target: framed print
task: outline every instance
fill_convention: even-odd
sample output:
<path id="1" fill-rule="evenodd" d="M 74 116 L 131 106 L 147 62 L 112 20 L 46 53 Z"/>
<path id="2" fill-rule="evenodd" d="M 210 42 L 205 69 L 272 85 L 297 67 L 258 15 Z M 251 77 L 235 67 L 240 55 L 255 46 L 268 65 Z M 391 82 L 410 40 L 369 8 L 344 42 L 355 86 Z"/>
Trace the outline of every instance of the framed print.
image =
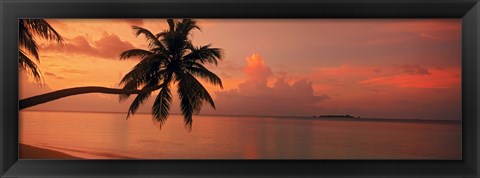
<path id="1" fill-rule="evenodd" d="M 461 19 L 126 19 L 20 19 L 20 28 L 32 34 L 37 32 L 34 25 L 43 23 L 53 35 L 51 40 L 38 39 L 38 50 L 27 48 L 28 44 L 21 39 L 29 36 L 20 35 L 19 42 L 21 52 L 19 78 L 19 159 L 261 159 L 405 160 L 461 160 Z M 40 64 L 30 67 L 35 53 L 39 53 Z"/>
<path id="2" fill-rule="evenodd" d="M 479 3 L 473 0 L 457 1 L 318 1 L 295 2 L 265 1 L 207 1 L 201 2 L 135 1 L 2 1 L 1 6 L 1 126 L 1 175 L 5 177 L 97 176 L 212 177 L 267 177 L 271 176 L 298 177 L 432 176 L 453 177 L 476 177 L 479 170 L 478 145 L 478 96 Z"/>

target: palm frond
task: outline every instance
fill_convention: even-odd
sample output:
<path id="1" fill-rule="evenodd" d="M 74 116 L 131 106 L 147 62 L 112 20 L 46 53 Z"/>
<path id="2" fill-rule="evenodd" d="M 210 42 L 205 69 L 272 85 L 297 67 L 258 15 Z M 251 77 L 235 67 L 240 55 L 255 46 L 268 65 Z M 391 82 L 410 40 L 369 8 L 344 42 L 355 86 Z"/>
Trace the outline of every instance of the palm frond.
<path id="1" fill-rule="evenodd" d="M 167 84 L 166 86 L 162 87 L 154 102 L 152 109 L 153 120 L 159 124 L 160 128 L 163 126 L 166 120 L 169 115 L 169 111 L 171 104 L 172 99 L 171 94 L 171 92 Z"/>
<path id="2" fill-rule="evenodd" d="M 24 70 L 26 71 L 33 76 L 36 81 L 38 82 L 42 81 L 43 76 L 42 78 L 41 72 L 37 65 L 22 51 L 24 50 L 19 50 L 19 68 Z"/>
<path id="3" fill-rule="evenodd" d="M 157 37 L 162 37 L 161 41 L 163 42 L 170 52 L 170 54 L 176 55 L 178 57 L 183 56 L 184 51 L 189 41 L 188 39 L 190 31 L 194 29 L 201 29 L 195 24 L 197 23 L 193 20 L 189 19 L 185 19 L 181 21 L 175 21 L 171 19 L 168 19 L 167 22 L 169 23 L 170 29 L 169 31 L 165 31 L 161 33 L 157 34 Z"/>
<path id="4" fill-rule="evenodd" d="M 161 37 L 165 36 L 171 32 L 166 30 L 164 31 L 163 31 L 159 33 L 158 32 L 155 36 L 157 39 Z"/>
<path id="5" fill-rule="evenodd" d="M 130 118 L 131 116 L 135 114 L 135 113 L 138 109 L 141 104 L 151 95 L 151 92 L 147 92 L 139 94 L 138 94 L 131 104 L 129 108 L 128 113 L 126 119 Z"/>
<path id="6" fill-rule="evenodd" d="M 124 85 L 123 89 L 127 90 L 138 89 L 138 87 L 142 86 L 146 82 L 139 80 L 131 80 L 127 82 Z M 131 95 L 132 94 L 120 94 L 119 97 L 119 101 L 122 102 L 128 99 Z"/>
<path id="7" fill-rule="evenodd" d="M 190 88 L 195 92 L 192 93 L 196 94 L 194 96 L 199 98 L 203 101 L 205 101 L 210 104 L 211 107 L 215 109 L 216 108 L 214 103 L 213 99 L 208 92 L 200 82 L 193 76 L 189 73 L 185 73 L 186 77 L 189 81 L 191 86 Z M 199 108 L 197 112 L 197 113 L 199 112 L 201 108 Z"/>
<path id="8" fill-rule="evenodd" d="M 25 49 L 25 51 L 34 56 L 37 61 L 39 60 L 38 47 L 36 41 L 35 43 L 35 38 L 29 30 L 25 27 L 20 26 L 19 37 L 19 48 L 24 49 Z"/>
<path id="9" fill-rule="evenodd" d="M 155 55 L 152 55 L 148 56 L 143 59 L 136 65 L 124 76 L 120 82 L 120 85 L 132 80 L 140 80 L 138 79 L 146 80 L 145 76 L 146 77 L 151 76 L 156 76 L 161 73 L 160 67 L 163 66 L 166 61 L 165 60 L 162 56 Z"/>
<path id="10" fill-rule="evenodd" d="M 210 48 L 211 44 L 203 46 L 197 48 L 193 47 L 190 48 L 190 53 L 184 56 L 184 60 L 196 62 L 199 62 L 203 64 L 207 63 L 211 63 L 217 65 L 218 65 L 218 60 L 221 60 L 223 57 L 223 50 L 219 48 Z"/>
<path id="11" fill-rule="evenodd" d="M 196 91 L 191 88 L 191 82 L 186 76 L 183 72 L 177 72 L 176 74 L 176 78 L 178 82 L 177 93 L 179 96 L 180 102 L 180 106 L 184 120 L 184 124 L 187 129 L 190 130 L 193 122 L 192 117 L 194 113 L 198 113 L 200 111 L 201 107 L 203 104 L 201 100 L 197 97 L 194 96 L 198 96 L 196 92 L 198 91 Z"/>
<path id="12" fill-rule="evenodd" d="M 183 20 L 177 23 L 177 31 L 181 33 L 186 36 L 194 29 L 199 29 L 197 30 L 201 31 L 201 29 L 200 27 L 196 25 L 196 21 L 192 19 L 183 19 Z"/>
<path id="13" fill-rule="evenodd" d="M 132 26 L 133 29 L 136 30 L 136 35 L 138 36 L 142 34 L 147 38 L 148 44 L 150 48 L 159 47 L 166 51 L 163 45 L 159 39 L 151 32 L 147 29 L 140 27 L 136 26 Z"/>
<path id="14" fill-rule="evenodd" d="M 142 93 L 141 93 L 137 95 L 137 96 L 131 104 L 127 115 L 127 119 L 131 116 L 135 114 L 141 104 L 150 96 L 153 91 L 148 92 Z M 161 79 L 158 77 L 152 77 L 148 79 L 148 83 L 142 87 L 142 90 L 148 88 L 152 87 L 157 86 L 159 82 Z"/>
<path id="15" fill-rule="evenodd" d="M 144 58 L 145 58 L 151 55 L 153 55 L 155 54 L 151 52 L 143 49 L 131 49 L 126 51 L 125 51 L 120 54 L 120 59 L 127 59 L 135 57 Z"/>
<path id="16" fill-rule="evenodd" d="M 138 77 L 140 78 L 136 80 L 134 79 L 130 80 L 124 84 L 123 90 L 124 89 L 138 89 L 140 87 L 144 87 L 147 82 L 148 84 L 149 80 L 147 77 L 141 76 L 143 77 Z M 120 102 L 124 101 L 129 98 L 131 94 L 120 94 L 119 96 L 119 100 Z M 160 81 L 163 77 L 158 77 Z"/>
<path id="17" fill-rule="evenodd" d="M 169 31 L 173 32 L 175 28 L 175 23 L 173 19 L 169 18 L 168 20 L 167 18 L 167 22 L 169 26 Z"/>
<path id="18" fill-rule="evenodd" d="M 63 38 L 61 36 L 46 20 L 40 19 L 23 19 L 25 27 L 30 30 L 35 34 L 40 36 L 45 39 L 55 41 L 60 44 L 63 42 Z"/>
<path id="19" fill-rule="evenodd" d="M 211 107 L 216 108 L 214 102 L 207 90 L 203 87 L 201 83 L 197 80 L 189 73 L 178 72 L 174 74 L 176 74 L 178 83 L 178 88 L 177 92 L 179 96 L 182 113 L 184 117 L 184 123 L 187 128 L 191 129 L 192 122 L 192 118 L 193 114 L 198 114 L 203 106 L 204 101 L 210 103 Z"/>
<path id="20" fill-rule="evenodd" d="M 186 67 L 186 70 L 193 75 L 201 78 L 214 85 L 219 85 L 223 90 L 223 85 L 221 79 L 214 73 L 209 70 L 203 66 L 197 63 L 195 63 L 197 64 L 189 67 Z"/>
<path id="21" fill-rule="evenodd" d="M 35 35 L 48 40 L 53 40 L 61 44 L 63 40 L 59 33 L 44 20 L 40 19 L 20 19 L 19 22 L 19 68 L 24 70 L 28 72 L 32 75 L 37 82 L 41 82 L 43 77 L 42 78 L 41 72 L 37 65 L 29 56 L 30 55 L 34 57 L 39 63 L 40 61 L 38 50 L 38 46 L 35 40 Z"/>
<path id="22" fill-rule="evenodd" d="M 136 89 L 154 80 L 158 82 L 164 78 L 165 70 L 160 68 L 162 65 L 162 59 L 157 58 L 159 56 L 151 55 L 142 60 L 129 71 L 120 81 L 120 85 L 124 85 L 123 89 Z M 128 98 L 129 98 L 130 94 L 120 94 L 119 97 L 119 101 L 123 101 Z"/>

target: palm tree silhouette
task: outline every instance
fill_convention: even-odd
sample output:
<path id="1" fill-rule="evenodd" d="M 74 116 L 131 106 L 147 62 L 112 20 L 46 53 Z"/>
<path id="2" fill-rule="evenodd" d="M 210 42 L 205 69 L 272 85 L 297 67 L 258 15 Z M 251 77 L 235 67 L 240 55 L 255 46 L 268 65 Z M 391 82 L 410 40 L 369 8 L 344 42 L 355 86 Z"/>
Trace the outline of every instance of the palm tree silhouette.
<path id="1" fill-rule="evenodd" d="M 35 35 L 48 40 L 53 40 L 61 44 L 63 41 L 62 37 L 56 32 L 54 28 L 49 25 L 45 20 L 41 19 L 20 19 L 19 22 L 19 68 L 28 72 L 32 75 L 37 82 L 41 81 L 42 76 L 37 64 L 28 56 L 31 55 L 39 62 L 38 46 L 35 40 Z"/>
<path id="2" fill-rule="evenodd" d="M 191 19 L 185 19 L 178 21 L 171 19 L 167 19 L 168 29 L 155 35 L 147 29 L 135 26 L 133 28 L 138 36 L 143 34 L 147 39 L 149 50 L 133 49 L 125 51 L 119 56 L 121 60 L 137 57 L 142 59 L 131 71 L 124 76 L 120 83 L 123 87 L 122 89 L 92 86 L 79 87 L 64 89 L 20 100 L 19 103 L 19 110 L 61 98 L 76 95 L 90 93 L 119 94 L 120 101 L 124 101 L 132 94 L 137 94 L 128 111 L 127 118 L 134 114 L 140 105 L 156 90 L 160 90 L 155 100 L 152 110 L 153 120 L 161 126 L 163 125 L 169 115 L 169 111 L 172 99 L 171 88 L 173 84 L 177 84 L 177 90 L 180 100 L 180 104 L 186 128 L 191 129 L 193 114 L 199 114 L 204 102 L 206 102 L 215 109 L 215 104 L 209 93 L 195 77 L 199 77 L 212 84 L 217 85 L 223 88 L 221 80 L 217 75 L 207 69 L 203 64 L 218 64 L 218 60 L 222 60 L 222 49 L 216 48 L 212 48 L 210 44 L 203 46 L 194 46 L 189 38 L 192 30 L 196 29 L 200 30 L 195 21 Z"/>
<path id="3" fill-rule="evenodd" d="M 161 127 L 164 123 L 169 115 L 169 111 L 172 99 L 171 88 L 171 84 L 177 84 L 177 92 L 180 100 L 180 104 L 185 126 L 190 129 L 192 124 L 192 115 L 200 112 L 204 102 L 208 103 L 211 107 L 215 108 L 214 101 L 208 92 L 204 87 L 195 77 L 199 77 L 212 84 L 217 85 L 223 88 L 221 80 L 217 75 L 207 69 L 203 64 L 216 64 L 222 57 L 222 49 L 216 48 L 212 48 L 211 45 L 199 46 L 194 46 L 189 38 L 190 33 L 195 29 L 201 30 L 193 19 L 184 19 L 180 21 L 175 21 L 172 19 L 167 19 L 169 27 L 168 29 L 155 35 L 148 30 L 137 26 L 133 26 L 137 36 L 142 34 L 147 38 L 149 49 L 133 49 L 125 51 L 121 54 L 121 59 L 126 59 L 136 57 L 143 59 L 128 73 L 123 78 L 120 83 L 127 90 L 134 90 L 141 86 L 142 90 L 160 86 L 159 91 L 152 108 L 153 119 Z M 153 91 L 138 94 L 132 102 L 127 115 L 127 118 L 134 114 L 141 104 L 151 95 Z M 128 98 L 131 94 L 121 94 L 119 98 L 122 101 Z"/>
<path id="4" fill-rule="evenodd" d="M 25 70 L 35 77 L 36 82 L 40 82 L 42 78 L 41 72 L 36 64 L 27 54 L 33 55 L 37 61 L 39 61 L 38 48 L 34 34 L 48 40 L 53 40 L 61 44 L 63 41 L 62 37 L 44 20 L 40 19 L 21 19 L 19 22 L 19 68 Z M 93 93 L 120 94 L 138 94 L 159 89 L 160 86 L 146 90 L 130 90 L 93 86 L 86 86 L 84 87 L 77 87 L 64 89 L 43 94 L 19 100 L 19 110 L 20 110 L 37 105 L 58 99 L 65 97 L 82 94 Z"/>

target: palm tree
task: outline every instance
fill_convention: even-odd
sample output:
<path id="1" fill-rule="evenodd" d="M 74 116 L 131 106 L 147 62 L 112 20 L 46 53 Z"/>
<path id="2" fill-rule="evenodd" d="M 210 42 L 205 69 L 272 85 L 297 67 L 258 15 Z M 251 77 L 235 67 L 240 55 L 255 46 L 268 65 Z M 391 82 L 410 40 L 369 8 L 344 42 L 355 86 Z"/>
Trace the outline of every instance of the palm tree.
<path id="1" fill-rule="evenodd" d="M 218 85 L 223 88 L 221 80 L 218 76 L 206 68 L 204 64 L 217 64 L 222 57 L 222 49 L 216 48 L 212 48 L 211 45 L 199 46 L 195 47 L 189 37 L 194 28 L 200 30 L 195 21 L 191 19 L 184 19 L 180 21 L 176 21 L 172 19 L 167 19 L 169 27 L 168 29 L 155 35 L 147 29 L 135 26 L 133 26 L 137 36 L 142 34 L 147 38 L 149 50 L 139 49 L 132 49 L 125 51 L 120 55 L 120 59 L 126 59 L 138 57 L 142 60 L 129 72 L 124 76 L 120 83 L 125 90 L 134 90 L 140 87 L 143 90 L 156 87 L 160 90 L 154 102 L 152 109 L 153 120 L 161 127 L 164 123 L 169 115 L 169 111 L 172 99 L 171 88 L 173 84 L 177 84 L 177 93 L 179 97 L 181 109 L 185 125 L 189 129 L 191 129 L 193 114 L 199 114 L 204 102 L 208 103 L 211 107 L 215 108 L 214 101 L 208 92 L 196 77 L 201 78 L 214 85 Z M 131 104 L 127 116 L 127 118 L 134 114 L 142 103 L 152 94 L 153 90 L 137 95 Z M 127 99 L 131 94 L 120 94 L 120 101 Z"/>
<path id="2" fill-rule="evenodd" d="M 122 89 L 91 86 L 69 88 L 27 98 L 19 101 L 19 109 L 23 109 L 40 104 L 65 97 L 82 94 L 91 93 L 120 94 L 120 101 L 124 101 L 132 94 L 137 94 L 128 111 L 127 118 L 134 114 L 142 103 L 156 90 L 160 90 L 154 102 L 152 109 L 153 120 L 161 127 L 164 123 L 169 115 L 169 111 L 172 99 L 171 88 L 173 84 L 177 84 L 177 92 L 179 96 L 182 113 L 184 117 L 184 122 L 187 129 L 191 129 L 193 114 L 199 114 L 204 102 L 206 102 L 215 109 L 215 104 L 209 93 L 195 77 L 201 78 L 212 84 L 217 85 L 223 88 L 221 80 L 217 75 L 207 69 L 203 64 L 218 64 L 218 60 L 222 60 L 222 50 L 218 48 L 212 48 L 211 45 L 199 46 L 194 46 L 189 38 L 192 30 L 196 29 L 200 30 L 195 21 L 191 19 L 184 19 L 180 21 L 175 21 L 172 19 L 168 19 L 168 29 L 155 35 L 148 30 L 143 28 L 134 26 L 133 28 L 138 36 L 142 34 L 146 36 L 149 48 L 148 50 L 140 49 L 133 49 L 122 52 L 119 58 L 123 60 L 136 57 L 143 59 L 128 73 L 123 78 L 120 83 L 123 87 Z"/>
<path id="3" fill-rule="evenodd" d="M 30 55 L 34 57 L 37 62 L 39 62 L 38 46 L 35 40 L 35 35 L 48 40 L 53 40 L 61 44 L 63 41 L 62 37 L 56 32 L 54 28 L 49 25 L 45 20 L 41 19 L 20 19 L 19 22 L 19 68 L 28 72 L 34 77 L 37 82 L 41 80 L 41 73 L 36 63 L 28 56 Z"/>
<path id="4" fill-rule="evenodd" d="M 39 61 L 38 48 L 37 44 L 35 41 L 34 34 L 39 36 L 48 40 L 54 40 L 59 43 L 63 42 L 62 38 L 45 20 L 35 19 L 21 19 L 19 22 L 19 68 L 27 71 L 31 73 L 37 81 L 41 81 L 41 73 L 36 64 L 27 54 L 33 55 Z M 142 90 L 130 90 L 93 86 L 87 86 L 83 87 L 77 87 L 64 89 L 43 94 L 19 100 L 19 110 L 23 109 L 65 97 L 82 94 L 93 93 L 118 94 L 139 94 L 160 89 L 161 86 L 158 86 Z"/>

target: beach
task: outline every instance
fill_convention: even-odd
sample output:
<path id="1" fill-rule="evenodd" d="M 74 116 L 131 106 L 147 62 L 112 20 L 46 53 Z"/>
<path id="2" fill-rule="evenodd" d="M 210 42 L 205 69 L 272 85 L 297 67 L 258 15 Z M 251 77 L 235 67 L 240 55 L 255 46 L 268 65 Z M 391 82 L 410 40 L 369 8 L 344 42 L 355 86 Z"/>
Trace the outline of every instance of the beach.
<path id="1" fill-rule="evenodd" d="M 19 146 L 19 151 L 20 159 L 134 159 L 136 158 L 118 154 L 106 152 L 101 152 L 89 150 L 74 149 L 61 147 L 47 146 L 43 146 L 32 145 L 20 143 Z"/>
<path id="2" fill-rule="evenodd" d="M 33 146 L 24 144 L 19 144 L 19 158 L 22 159 L 85 159 L 83 158 L 77 157 L 67 154 L 61 152 L 43 148 Z"/>

